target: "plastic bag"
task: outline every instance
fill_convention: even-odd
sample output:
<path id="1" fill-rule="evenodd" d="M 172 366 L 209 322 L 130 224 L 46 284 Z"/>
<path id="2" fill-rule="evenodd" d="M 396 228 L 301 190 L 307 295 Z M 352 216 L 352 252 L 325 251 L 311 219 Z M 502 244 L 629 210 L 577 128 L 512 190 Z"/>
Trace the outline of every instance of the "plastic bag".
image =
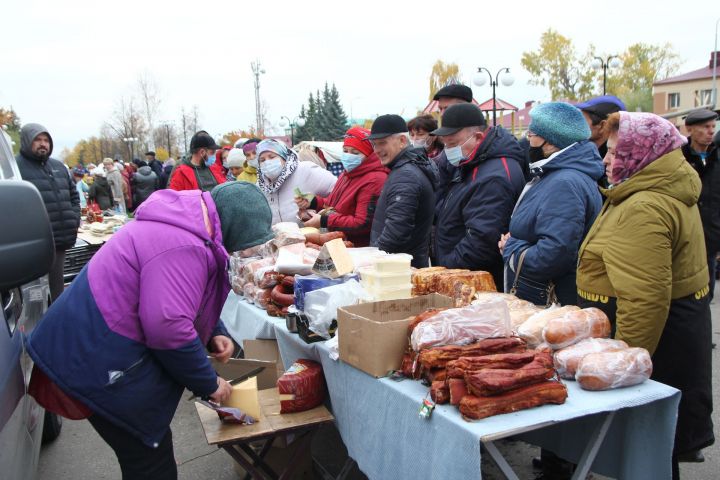
<path id="1" fill-rule="evenodd" d="M 589 338 L 556 352 L 553 356 L 554 361 L 554 365 L 559 376 L 564 379 L 574 379 L 578 367 L 582 359 L 587 355 L 594 353 L 623 350 L 629 347 L 624 341 L 611 339 L 597 338 Z"/>
<path id="2" fill-rule="evenodd" d="M 258 270 L 264 267 L 271 266 L 275 264 L 275 259 L 268 257 L 266 258 L 257 259 L 255 258 L 251 259 L 247 259 L 248 261 L 244 263 L 242 270 L 242 275 L 246 282 L 255 282 L 254 274 Z"/>
<path id="3" fill-rule="evenodd" d="M 309 322 L 309 329 L 324 338 L 329 339 L 330 335 L 328 331 L 331 324 L 336 317 L 338 308 L 355 304 L 366 296 L 365 292 L 357 280 L 353 279 L 345 283 L 315 290 L 306 294 L 304 300 L 304 310 Z"/>
<path id="4" fill-rule="evenodd" d="M 569 312 L 561 317 L 550 319 L 544 328 L 542 333 L 544 341 L 554 350 L 558 350 L 574 344 L 587 338 L 606 338 L 610 336 L 611 330 L 611 326 L 607 315 L 599 309 L 591 307 L 582 310 Z"/>
<path id="5" fill-rule="evenodd" d="M 255 298 L 256 292 L 256 286 L 252 282 L 248 282 L 242 287 L 243 295 L 248 302 L 253 303 Z"/>
<path id="6" fill-rule="evenodd" d="M 625 387 L 639 384 L 651 377 L 653 366 L 649 352 L 642 348 L 630 348 L 623 350 L 588 354 L 581 361 L 576 373 L 576 379 L 582 388 L 586 390 L 604 390 Z"/>
<path id="7" fill-rule="evenodd" d="M 416 351 L 430 347 L 444 345 L 465 345 L 484 338 L 511 336 L 509 312 L 506 304 L 501 298 L 486 303 L 459 308 L 449 309 L 439 312 L 416 326 L 411 335 L 411 346 Z"/>
<path id="8" fill-rule="evenodd" d="M 300 230 L 299 226 L 295 223 L 285 222 L 281 222 L 272 226 L 272 229 L 276 236 L 272 242 L 277 248 L 298 243 L 305 243 L 306 239 L 304 234 Z"/>
<path id="9" fill-rule="evenodd" d="M 561 317 L 567 312 L 581 310 L 576 306 L 567 306 L 559 307 L 554 305 L 546 309 L 542 310 L 531 316 L 517 328 L 517 334 L 527 342 L 529 348 L 534 348 L 543 342 L 543 338 L 542 333 L 544 328 L 550 319 Z"/>
<path id="10" fill-rule="evenodd" d="M 298 311 L 304 312 L 305 304 L 305 297 L 309 292 L 330 286 L 343 283 L 349 280 L 351 278 L 346 277 L 335 279 L 329 279 L 321 277 L 317 275 L 311 274 L 312 275 L 298 276 L 295 277 L 294 293 L 294 304 Z M 350 277 L 356 279 L 358 277 Z"/>
<path id="11" fill-rule="evenodd" d="M 298 243 L 296 244 L 287 245 L 279 248 L 277 260 L 275 264 L 275 270 L 280 273 L 294 275 L 294 274 L 305 275 L 311 273 L 312 265 L 305 262 L 304 257 L 305 252 L 307 249 L 304 243 Z"/>

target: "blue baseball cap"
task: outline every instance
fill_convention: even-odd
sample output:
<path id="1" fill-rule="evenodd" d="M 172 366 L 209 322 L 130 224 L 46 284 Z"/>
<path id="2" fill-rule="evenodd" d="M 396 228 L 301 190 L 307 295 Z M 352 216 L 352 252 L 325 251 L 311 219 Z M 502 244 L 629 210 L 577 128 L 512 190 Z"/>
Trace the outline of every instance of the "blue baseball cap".
<path id="1" fill-rule="evenodd" d="M 612 95 L 605 95 L 603 96 L 596 97 L 582 103 L 576 104 L 575 107 L 583 111 L 597 115 L 603 119 L 607 118 L 611 114 L 620 111 L 625 111 L 627 106 L 618 98 Z"/>

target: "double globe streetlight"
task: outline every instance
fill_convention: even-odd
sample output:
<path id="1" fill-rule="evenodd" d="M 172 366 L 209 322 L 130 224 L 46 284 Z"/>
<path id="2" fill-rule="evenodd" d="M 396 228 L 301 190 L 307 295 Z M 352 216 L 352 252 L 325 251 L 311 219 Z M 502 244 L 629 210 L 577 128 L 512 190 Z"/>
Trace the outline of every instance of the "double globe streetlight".
<path id="1" fill-rule="evenodd" d="M 134 143 L 140 140 L 136 137 L 125 137 L 124 136 L 123 141 L 128 144 L 128 147 L 130 154 L 129 162 L 132 162 L 134 159 Z"/>
<path id="2" fill-rule="evenodd" d="M 302 117 L 296 117 L 292 122 L 287 116 L 281 116 L 280 127 L 285 128 L 290 127 L 291 137 L 291 143 L 293 147 L 295 145 L 294 136 L 294 129 L 297 127 L 302 128 L 305 124 L 305 119 Z"/>
<path id="3" fill-rule="evenodd" d="M 622 66 L 620 58 L 616 55 L 611 55 L 604 59 L 601 57 L 594 57 L 590 65 L 593 69 L 598 70 L 603 69 L 603 95 L 606 95 L 606 90 L 607 72 L 608 68 L 616 69 Z"/>
<path id="4" fill-rule="evenodd" d="M 486 78 L 482 71 L 486 72 L 490 79 L 490 83 L 492 87 L 493 115 L 493 126 L 496 126 L 496 113 L 497 109 L 496 100 L 496 88 L 499 82 L 508 87 L 514 83 L 514 78 L 510 72 L 510 68 L 503 68 L 499 70 L 493 79 L 492 73 L 487 68 L 479 67 L 473 78 L 473 83 L 480 88 L 486 84 Z M 500 78 L 501 73 L 504 75 Z"/>

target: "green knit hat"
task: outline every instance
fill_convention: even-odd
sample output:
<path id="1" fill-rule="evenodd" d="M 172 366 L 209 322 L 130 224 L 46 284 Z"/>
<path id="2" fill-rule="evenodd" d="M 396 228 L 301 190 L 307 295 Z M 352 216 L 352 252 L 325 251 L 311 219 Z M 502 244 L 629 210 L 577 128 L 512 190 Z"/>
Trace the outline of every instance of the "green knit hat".
<path id="1" fill-rule="evenodd" d="M 268 202 L 259 188 L 252 183 L 232 181 L 221 184 L 212 189 L 211 196 L 215 204 L 220 220 L 223 243 L 228 252 L 240 251 L 266 242 L 272 239 L 274 235 L 271 229 L 272 215 Z"/>

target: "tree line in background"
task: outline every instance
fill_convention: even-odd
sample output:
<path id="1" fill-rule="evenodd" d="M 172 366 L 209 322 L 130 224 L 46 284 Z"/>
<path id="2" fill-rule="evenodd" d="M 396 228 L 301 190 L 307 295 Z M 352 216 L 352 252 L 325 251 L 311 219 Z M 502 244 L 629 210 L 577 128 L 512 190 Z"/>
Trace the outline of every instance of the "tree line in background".
<path id="1" fill-rule="evenodd" d="M 534 51 L 523 52 L 521 65 L 532 75 L 532 84 L 549 87 L 552 99 L 561 100 L 582 101 L 597 95 L 602 95 L 603 73 L 592 66 L 593 59 L 598 56 L 607 61 L 608 54 L 601 55 L 592 43 L 584 53 L 579 54 L 572 40 L 549 28 L 541 37 L 539 48 Z M 624 51 L 615 53 L 621 62 L 620 68 L 611 68 L 607 70 L 607 94 L 615 95 L 624 101 L 628 111 L 652 111 L 652 87 L 654 82 L 667 78 L 677 72 L 680 65 L 679 56 L 675 53 L 671 44 L 655 45 L 635 42 Z"/>

